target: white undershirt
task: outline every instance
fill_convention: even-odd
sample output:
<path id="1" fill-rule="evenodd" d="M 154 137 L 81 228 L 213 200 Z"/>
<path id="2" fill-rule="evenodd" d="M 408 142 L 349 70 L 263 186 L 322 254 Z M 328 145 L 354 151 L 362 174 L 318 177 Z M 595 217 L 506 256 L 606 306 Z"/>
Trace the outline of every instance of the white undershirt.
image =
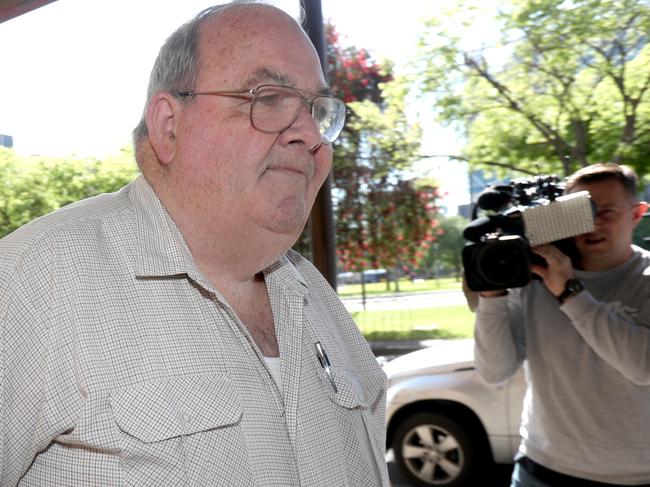
<path id="1" fill-rule="evenodd" d="M 273 379 L 276 383 L 277 386 L 281 393 L 283 392 L 282 386 L 281 371 L 281 363 L 279 357 L 266 357 L 265 355 L 264 359 Z"/>

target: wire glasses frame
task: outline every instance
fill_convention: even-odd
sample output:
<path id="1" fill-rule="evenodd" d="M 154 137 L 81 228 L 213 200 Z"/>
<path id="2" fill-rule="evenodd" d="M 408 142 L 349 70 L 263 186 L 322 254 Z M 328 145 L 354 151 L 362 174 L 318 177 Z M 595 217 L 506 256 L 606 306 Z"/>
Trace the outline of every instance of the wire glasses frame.
<path id="1" fill-rule="evenodd" d="M 257 130 L 267 133 L 279 133 L 290 127 L 295 121 L 300 111 L 304 106 L 308 107 L 321 135 L 321 143 L 330 144 L 336 140 L 344 127 L 347 110 L 345 103 L 341 100 L 330 95 L 310 93 L 312 97 L 305 97 L 298 89 L 279 85 L 266 84 L 250 90 L 238 91 L 189 91 L 176 93 L 180 97 L 189 97 L 199 95 L 238 97 L 246 98 L 251 103 L 250 110 L 250 120 L 253 127 Z"/>

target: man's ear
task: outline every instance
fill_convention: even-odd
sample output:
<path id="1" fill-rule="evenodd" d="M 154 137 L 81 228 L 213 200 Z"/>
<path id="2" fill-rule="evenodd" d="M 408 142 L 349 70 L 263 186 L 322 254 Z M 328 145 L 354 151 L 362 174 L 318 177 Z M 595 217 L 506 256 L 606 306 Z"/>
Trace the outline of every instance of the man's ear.
<path id="1" fill-rule="evenodd" d="M 635 227 L 641 220 L 644 214 L 647 212 L 648 208 L 648 203 L 644 201 L 641 201 L 635 205 L 634 209 L 633 218 Z"/>
<path id="2" fill-rule="evenodd" d="M 177 142 L 176 133 L 181 107 L 180 103 L 174 96 L 167 92 L 158 92 L 152 98 L 148 104 L 146 118 L 150 143 L 160 162 L 164 165 L 170 164 L 174 158 L 177 146 Z"/>

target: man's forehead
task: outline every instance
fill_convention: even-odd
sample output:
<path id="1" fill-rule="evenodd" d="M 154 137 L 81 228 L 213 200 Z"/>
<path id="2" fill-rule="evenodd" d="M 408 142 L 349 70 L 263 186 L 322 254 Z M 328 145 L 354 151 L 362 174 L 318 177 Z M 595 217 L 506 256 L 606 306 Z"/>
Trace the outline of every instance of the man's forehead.
<path id="1" fill-rule="evenodd" d="M 218 40 L 219 44 L 230 44 L 235 47 L 247 42 L 261 42 L 268 41 L 267 39 L 273 31 L 279 31 L 284 38 L 296 33 L 305 34 L 305 32 L 295 20 L 281 9 L 270 5 L 258 4 L 240 4 L 228 6 L 208 19 L 202 26 L 202 37 L 211 37 Z"/>
<path id="2" fill-rule="evenodd" d="M 227 82 L 231 88 L 251 89 L 263 84 L 276 84 L 320 92 L 329 93 L 329 89 L 323 80 L 322 70 L 317 55 L 304 31 L 290 16 L 276 8 L 262 5 L 248 5 L 244 4 L 225 11 L 217 16 L 202 29 L 199 49 L 202 67 L 208 68 L 206 74 L 219 72 L 225 75 L 221 82 Z M 320 80 L 315 86 L 299 86 L 306 77 L 314 80 L 314 76 Z M 239 9 L 239 7 L 260 7 L 262 10 Z M 287 45 L 294 45 L 293 51 L 287 54 Z M 312 73 L 309 67 L 316 68 Z"/>
<path id="3" fill-rule="evenodd" d="M 579 184 L 574 187 L 571 192 L 575 192 L 584 190 L 589 191 L 593 201 L 596 199 L 599 206 L 615 206 L 623 203 L 629 199 L 634 199 L 626 192 L 622 183 L 614 178 L 601 179 L 602 180 Z"/>

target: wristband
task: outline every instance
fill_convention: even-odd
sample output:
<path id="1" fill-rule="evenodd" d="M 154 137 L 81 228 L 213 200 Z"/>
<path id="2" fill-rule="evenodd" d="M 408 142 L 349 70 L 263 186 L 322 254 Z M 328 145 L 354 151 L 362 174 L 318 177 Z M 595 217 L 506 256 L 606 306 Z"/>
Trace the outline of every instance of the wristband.
<path id="1" fill-rule="evenodd" d="M 578 280 L 574 278 L 570 278 L 572 279 L 568 279 L 565 285 L 565 289 L 562 292 L 557 298 L 560 303 L 564 303 L 567 299 L 579 293 L 585 289 L 585 286 Z"/>

